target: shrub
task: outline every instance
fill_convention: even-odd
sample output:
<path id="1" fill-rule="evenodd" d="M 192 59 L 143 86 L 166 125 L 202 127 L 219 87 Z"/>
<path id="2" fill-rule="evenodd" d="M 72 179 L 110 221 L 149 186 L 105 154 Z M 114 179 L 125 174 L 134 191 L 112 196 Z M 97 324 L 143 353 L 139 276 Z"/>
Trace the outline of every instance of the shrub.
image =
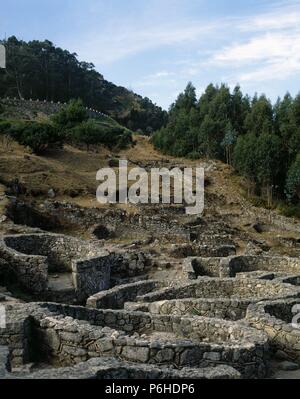
<path id="1" fill-rule="evenodd" d="M 4 134 L 9 133 L 11 127 L 11 123 L 7 121 L 1 120 L 0 121 L 0 134 Z"/>
<path id="2" fill-rule="evenodd" d="M 201 154 L 199 152 L 195 151 L 192 152 L 187 155 L 187 159 L 188 158 L 192 160 L 197 160 L 201 158 Z"/>
<path id="3" fill-rule="evenodd" d="M 279 207 L 279 209 L 280 213 L 287 217 L 295 217 L 300 218 L 300 204 L 294 205 L 289 205 L 285 203 L 281 203 Z"/>
<path id="4" fill-rule="evenodd" d="M 97 144 L 103 144 L 111 148 L 117 147 L 119 148 L 123 148 L 129 144 L 133 140 L 130 132 L 120 127 L 107 125 L 98 121 L 93 119 L 88 119 L 90 120 L 85 121 L 71 129 L 67 137 L 73 142 L 78 143 L 82 143 L 86 144 L 88 150 L 90 145 Z"/>
<path id="5" fill-rule="evenodd" d="M 85 107 L 80 99 L 76 100 L 73 99 L 58 112 L 52 117 L 53 123 L 63 130 L 72 128 L 81 123 L 88 120 L 88 115 Z"/>
<path id="6" fill-rule="evenodd" d="M 48 123 L 42 123 L 31 121 L 20 121 L 12 124 L 9 130 L 10 134 L 19 144 L 30 147 L 35 154 L 41 154 L 46 151 L 49 147 L 62 146 L 63 140 L 63 136 L 58 133 L 54 126 Z"/>
<path id="7" fill-rule="evenodd" d="M 6 121 L 1 121 L 0 119 L 0 141 L 1 145 L 5 150 L 9 150 L 11 147 L 12 142 L 12 138 L 10 134 L 11 123 L 10 123 Z"/>

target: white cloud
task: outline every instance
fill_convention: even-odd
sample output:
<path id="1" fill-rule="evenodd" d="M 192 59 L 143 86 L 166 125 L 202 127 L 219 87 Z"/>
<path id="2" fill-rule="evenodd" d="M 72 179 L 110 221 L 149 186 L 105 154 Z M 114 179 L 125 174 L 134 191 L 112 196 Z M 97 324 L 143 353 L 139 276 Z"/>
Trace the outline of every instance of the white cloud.
<path id="1" fill-rule="evenodd" d="M 299 52 L 300 48 L 300 32 L 295 34 L 283 33 L 270 33 L 260 36 L 254 38 L 245 43 L 239 44 L 234 44 L 226 48 L 214 55 L 213 60 L 218 62 L 234 64 L 237 64 L 261 61 L 272 61 L 274 60 L 281 61 L 287 58 L 299 58 L 300 56 Z"/>
<path id="2" fill-rule="evenodd" d="M 147 51 L 165 49 L 164 57 L 159 53 L 157 57 L 158 71 L 143 77 L 139 77 L 129 83 L 149 96 L 150 91 L 159 93 L 166 103 L 171 95 L 178 93 L 189 79 L 195 80 L 199 87 L 213 81 L 233 81 L 255 86 L 255 82 L 283 80 L 300 73 L 300 1 L 262 1 L 260 14 L 234 17 L 223 17 L 206 20 L 202 17 L 181 13 L 171 5 L 176 2 L 178 8 L 182 0 L 152 0 L 147 8 L 143 6 L 133 15 L 129 14 L 110 18 L 101 28 L 89 29 L 86 36 L 79 42 L 66 46 L 70 48 L 79 48 L 79 56 L 83 59 L 90 59 L 101 70 L 127 57 L 139 54 L 147 60 Z M 262 87 L 261 83 L 256 87 Z"/>
<path id="3" fill-rule="evenodd" d="M 296 59 L 290 58 L 279 62 L 275 62 L 268 65 L 263 66 L 254 70 L 250 72 L 242 73 L 238 76 L 238 82 L 245 82 L 249 81 L 260 82 L 270 80 L 284 80 L 294 75 L 299 74 L 300 70 L 300 58 Z"/>
<path id="4" fill-rule="evenodd" d="M 139 81 L 135 83 L 135 86 L 139 88 L 139 87 L 143 87 L 162 86 L 162 85 L 167 86 L 174 86 L 176 83 L 176 79 L 174 78 L 176 74 L 173 72 L 165 71 L 161 71 L 156 73 L 148 75 L 144 77 Z"/>
<path id="5" fill-rule="evenodd" d="M 299 7 L 286 7 L 286 3 L 284 7 L 276 9 L 271 13 L 254 16 L 238 23 L 238 29 L 247 34 L 247 39 L 241 39 L 237 42 L 233 42 L 215 53 L 209 61 L 211 65 L 226 68 L 231 67 L 237 71 L 236 80 L 240 82 L 248 82 L 252 81 L 257 82 L 276 79 L 283 80 L 300 73 L 300 11 Z"/>
<path id="6" fill-rule="evenodd" d="M 300 15 L 299 4 L 298 7 L 290 7 L 282 6 L 278 8 L 271 12 L 251 17 L 251 18 L 243 20 L 239 25 L 239 30 L 249 32 L 252 31 L 258 31 L 275 30 L 290 29 L 290 28 L 300 24 Z"/>
<path id="7" fill-rule="evenodd" d="M 135 54 L 143 51 L 166 46 L 172 46 L 195 41 L 202 37 L 206 37 L 210 34 L 217 28 L 217 24 L 203 24 L 195 23 L 167 24 L 165 23 L 159 26 L 151 25 L 130 27 L 130 24 L 125 25 L 118 29 L 115 26 L 112 34 L 110 27 L 106 32 L 104 32 L 100 35 L 95 32 L 84 39 L 84 43 L 78 46 L 81 48 L 80 56 L 84 58 L 93 58 L 94 63 L 107 64 L 117 61 L 127 56 Z"/>

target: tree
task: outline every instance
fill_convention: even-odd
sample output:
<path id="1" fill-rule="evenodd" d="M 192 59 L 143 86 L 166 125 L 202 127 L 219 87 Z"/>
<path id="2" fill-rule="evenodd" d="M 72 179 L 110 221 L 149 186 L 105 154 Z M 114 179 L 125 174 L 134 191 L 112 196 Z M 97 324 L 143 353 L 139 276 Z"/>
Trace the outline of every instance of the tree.
<path id="1" fill-rule="evenodd" d="M 102 124 L 97 121 L 93 119 L 89 119 L 78 124 L 70 130 L 68 134 L 68 138 L 72 143 L 81 144 L 85 144 L 87 148 L 87 151 L 89 151 L 91 145 L 97 144 L 101 144 L 105 145 L 110 148 L 118 147 L 119 148 L 123 148 L 132 142 L 132 137 L 130 132 L 124 129 L 120 126 L 116 126 L 114 127 Z"/>
<path id="2" fill-rule="evenodd" d="M 87 146 L 87 151 L 89 151 L 89 146 L 100 142 L 100 134 L 99 129 L 96 123 L 92 120 L 86 120 L 88 121 L 84 121 L 73 128 L 70 134 L 70 138 L 77 143 L 83 143 Z"/>
<path id="3" fill-rule="evenodd" d="M 257 135 L 264 134 L 264 133 L 268 134 L 272 132 L 273 124 L 273 110 L 272 105 L 268 99 L 263 95 L 258 98 L 254 98 L 251 109 L 248 113 L 245 120 L 245 128 L 248 133 L 253 133 Z"/>
<path id="4" fill-rule="evenodd" d="M 256 184 L 257 168 L 256 158 L 257 138 L 254 134 L 250 133 L 238 137 L 236 145 L 234 149 L 234 165 L 238 172 L 249 179 L 251 184 L 248 187 L 248 195 L 252 191 L 252 187 Z"/>
<path id="5" fill-rule="evenodd" d="M 190 82 L 189 82 L 186 87 L 183 93 L 180 93 L 177 98 L 174 104 L 171 105 L 170 112 L 171 115 L 175 113 L 175 114 L 179 111 L 183 110 L 188 113 L 189 113 L 191 109 L 195 107 L 197 102 L 196 94 L 196 90 L 192 83 Z"/>
<path id="6" fill-rule="evenodd" d="M 7 53 L 7 68 L 0 73 L 0 97 L 18 97 L 22 99 L 37 99 L 59 102 L 67 102 L 73 98 L 81 98 L 84 104 L 88 107 L 94 108 L 110 115 L 126 126 L 131 122 L 134 130 L 145 129 L 149 126 L 154 130 L 159 129 L 167 123 L 167 113 L 147 98 L 143 98 L 123 87 L 119 87 L 105 80 L 103 76 L 96 71 L 92 63 L 79 61 L 77 55 L 54 45 L 50 40 L 41 41 L 35 40 L 26 42 L 13 36 L 0 42 L 5 45 Z"/>
<path id="7" fill-rule="evenodd" d="M 288 172 L 286 184 L 286 188 L 285 192 L 287 197 L 290 202 L 298 201 L 299 203 L 300 197 L 300 152 L 297 156 L 295 161 L 291 166 Z"/>
<path id="8" fill-rule="evenodd" d="M 237 134 L 235 130 L 233 129 L 232 125 L 229 121 L 226 128 L 225 136 L 222 142 L 223 143 L 221 143 L 225 150 L 225 155 L 227 164 L 232 165 L 232 159 L 234 146 L 236 142 L 237 138 Z"/>
<path id="9" fill-rule="evenodd" d="M 264 133 L 259 136 L 257 140 L 256 155 L 255 159 L 257 163 L 256 167 L 257 171 L 257 179 L 259 184 L 261 188 L 265 188 L 267 197 L 268 206 L 272 205 L 273 194 L 275 186 L 281 171 L 282 160 L 281 147 L 281 142 L 278 136 L 272 134 Z"/>
<path id="10" fill-rule="evenodd" d="M 216 158 L 219 153 L 219 144 L 216 138 L 216 134 L 218 127 L 211 117 L 207 115 L 202 123 L 200 127 L 198 139 L 200 152 L 207 157 L 212 158 Z"/>
<path id="11" fill-rule="evenodd" d="M 69 129 L 75 127 L 76 125 L 88 120 L 88 115 L 86 110 L 81 100 L 72 100 L 58 112 L 52 117 L 53 122 L 58 126 L 63 129 Z"/>

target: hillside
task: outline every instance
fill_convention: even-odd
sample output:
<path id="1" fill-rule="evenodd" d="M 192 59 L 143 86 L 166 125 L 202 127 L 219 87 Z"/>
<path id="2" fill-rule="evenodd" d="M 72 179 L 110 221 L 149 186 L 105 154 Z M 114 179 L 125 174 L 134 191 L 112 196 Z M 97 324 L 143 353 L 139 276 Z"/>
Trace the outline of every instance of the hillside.
<path id="1" fill-rule="evenodd" d="M 44 209 L 44 205 L 49 203 L 68 204 L 79 208 L 83 213 L 88 209 L 111 209 L 114 213 L 119 209 L 124 209 L 131 214 L 151 214 L 157 212 L 162 215 L 167 212 L 174 212 L 180 224 L 185 224 L 186 217 L 181 214 L 181 206 L 170 205 L 170 211 L 164 207 L 158 208 L 154 206 L 114 205 L 104 206 L 97 203 L 95 195 L 97 186 L 96 173 L 99 168 L 109 166 L 111 160 L 125 159 L 129 160 L 129 168 L 140 166 L 147 168 L 152 167 L 174 167 L 201 166 L 205 167 L 207 183 L 204 218 L 211 221 L 213 230 L 218 225 L 230 226 L 231 230 L 235 228 L 236 242 L 240 247 L 240 251 L 244 251 L 251 240 L 253 247 L 267 247 L 270 253 L 277 254 L 292 253 L 299 254 L 299 224 L 294 219 L 281 216 L 275 211 L 271 211 L 253 206 L 245 197 L 247 187 L 241 178 L 236 175 L 232 168 L 219 161 L 193 161 L 180 158 L 165 156 L 154 149 L 148 138 L 141 136 L 135 136 L 136 146 L 114 153 L 101 146 L 97 146 L 90 152 L 67 145 L 61 150 L 50 151 L 42 157 L 28 153 L 26 149 L 13 142 L 8 150 L 0 146 L 0 180 L 10 195 L 16 196 L 13 183 L 17 180 L 22 192 L 17 195 L 18 201 L 26 203 L 34 209 L 39 210 Z M 79 225 L 73 229 L 71 234 L 86 236 L 86 231 Z M 129 244 L 133 237 L 128 230 L 123 239 Z M 5 224 L 1 224 L 1 229 L 5 229 Z M 261 226 L 261 231 L 257 226 Z"/>
<path id="2" fill-rule="evenodd" d="M 42 156 L 33 155 L 24 147 L 12 142 L 7 146 L 0 144 L 0 238 L 13 246 L 12 270 L 19 266 L 18 259 L 24 257 L 31 262 L 42 258 L 34 254 L 46 253 L 49 258 L 49 270 L 43 291 L 34 294 L 18 282 L 23 279 L 23 270 L 12 279 L 5 274 L 0 276 L 2 303 L 11 305 L 11 312 L 21 306 L 35 306 L 35 301 L 63 303 L 64 313 L 71 303 L 87 306 L 71 308 L 80 310 L 80 316 L 72 314 L 73 320 L 81 319 L 83 312 L 110 312 L 111 308 L 129 317 L 148 315 L 157 319 L 156 306 L 172 303 L 180 297 L 180 292 L 199 286 L 197 293 L 188 290 L 181 302 L 188 304 L 184 309 L 181 304 L 163 319 L 165 329 L 165 320 L 206 320 L 217 325 L 230 326 L 230 341 L 233 328 L 246 329 L 245 351 L 249 348 L 248 318 L 252 315 L 246 310 L 249 300 L 244 296 L 255 295 L 254 304 L 264 298 L 276 298 L 281 295 L 299 295 L 299 286 L 300 225 L 296 220 L 278 215 L 278 213 L 253 206 L 245 197 L 246 185 L 231 167 L 219 161 L 203 160 L 195 161 L 166 156 L 155 150 L 148 137 L 135 135 L 135 146 L 113 152 L 99 145 L 88 151 L 68 145 L 59 150 L 50 150 Z M 202 166 L 205 170 L 206 187 L 204 214 L 186 216 L 183 205 L 122 204 L 99 205 L 95 199 L 97 169 L 114 165 L 116 172 L 118 159 L 128 159 L 129 169 L 138 166 L 148 169 L 155 167 L 179 168 Z M 105 258 L 109 257 L 111 275 L 107 292 L 96 287 L 89 297 L 79 297 L 80 290 L 74 287 L 74 273 L 57 266 L 56 259 L 65 259 L 69 253 L 82 263 L 82 256 L 88 256 L 88 262 L 95 262 L 99 271 L 99 264 L 89 251 L 92 247 Z M 264 356 L 272 354 L 271 363 L 263 370 L 259 360 L 260 377 L 288 378 L 300 372 L 282 372 L 282 358 L 265 349 Z M 152 343 L 170 342 L 177 347 L 180 343 L 178 336 L 167 331 L 156 330 L 149 335 Z M 47 368 L 44 364 L 24 372 L 25 379 L 44 370 L 46 377 L 62 369 L 55 367 Z M 246 370 L 243 363 L 229 363 L 244 373 L 249 372 L 249 361 L 247 356 Z M 141 302 L 136 299 L 137 294 L 153 299 L 158 298 L 159 302 Z M 33 267 L 29 282 L 40 282 L 41 278 Z M 88 268 L 89 282 L 99 283 L 94 271 Z M 204 344 L 217 338 L 208 332 Z M 164 294 L 174 291 L 170 300 L 165 302 Z M 8 263 L 2 259 L 0 265 L 5 272 Z M 148 339 L 147 331 L 143 328 L 141 338 Z M 232 278 L 219 278 L 221 272 Z M 229 308 L 219 310 L 225 301 Z M 236 348 L 243 340 L 233 341 Z M 105 326 L 112 326 L 107 316 Z M 103 300 L 103 310 L 97 302 Z M 199 352 L 192 350 L 190 357 Z M 284 353 L 285 358 L 295 359 Z M 131 342 L 137 336 L 131 334 Z M 254 263 L 249 270 L 249 261 Z M 214 307 L 208 309 L 210 302 Z M 91 332 L 96 328 L 93 323 Z M 284 288 L 288 293 L 281 293 Z"/>
<path id="3" fill-rule="evenodd" d="M 261 203 L 265 203 L 266 207 L 271 207 L 279 203 L 291 214 L 300 215 L 300 198 L 298 194 L 300 189 L 300 94 L 293 97 L 288 93 L 273 104 L 264 94 L 251 98 L 237 86 L 232 91 L 227 84 L 216 85 L 210 84 L 198 99 L 195 88 L 190 81 L 183 93 L 179 94 L 174 104 L 170 107 L 168 123 L 165 127 L 154 133 L 152 141 L 156 148 L 163 152 L 171 155 L 182 156 L 192 159 L 200 159 L 204 157 L 211 159 L 219 159 L 234 167 L 237 172 L 247 180 L 249 194 L 259 196 Z"/>
<path id="4" fill-rule="evenodd" d="M 14 97 L 27 99 L 66 102 L 73 98 L 81 98 L 85 105 L 107 114 L 118 120 L 122 124 L 132 130 L 141 130 L 148 134 L 164 125 L 167 117 L 166 112 L 151 102 L 148 98 L 144 98 L 123 87 L 118 86 L 104 79 L 103 75 L 96 71 L 94 65 L 90 63 L 79 61 L 76 55 L 57 47 L 48 40 L 42 42 L 35 40 L 27 43 L 13 36 L 2 42 L 6 47 L 7 57 L 7 70 L 0 70 L 0 97 Z"/>

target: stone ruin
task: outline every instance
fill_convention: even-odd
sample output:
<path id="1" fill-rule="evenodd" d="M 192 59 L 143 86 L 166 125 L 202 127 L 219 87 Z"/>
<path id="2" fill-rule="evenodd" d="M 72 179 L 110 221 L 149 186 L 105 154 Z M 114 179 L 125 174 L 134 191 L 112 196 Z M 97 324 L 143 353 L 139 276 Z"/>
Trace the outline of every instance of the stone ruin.
<path id="1" fill-rule="evenodd" d="M 110 282 L 110 254 L 106 251 L 81 240 L 61 235 L 51 234 L 32 234 L 30 235 L 23 235 L 5 236 L 0 242 L 0 253 L 1 259 L 0 272 L 6 280 L 11 280 L 27 293 L 39 298 L 51 300 L 59 297 L 63 301 L 71 297 L 81 302 L 94 293 L 109 288 Z"/>
<path id="2" fill-rule="evenodd" d="M 116 251 L 112 252 L 104 249 L 91 242 L 63 235 L 46 233 L 28 234 L 5 236 L 0 240 L 0 276 L 7 284 L 11 283 L 33 299 L 52 301 L 78 303 L 84 303 L 91 295 L 110 288 L 111 284 L 121 281 L 123 277 L 130 277 L 143 272 L 150 265 L 143 253 L 139 252 Z"/>
<path id="3" fill-rule="evenodd" d="M 293 323 L 295 306 L 300 305 L 300 258 L 274 255 L 262 251 L 258 254 L 238 253 L 234 241 L 234 231 L 229 229 L 225 234 L 221 234 L 222 224 L 214 224 L 210 228 L 199 220 L 187 223 L 157 215 L 131 216 L 123 212 L 109 210 L 95 217 L 87 212 L 80 222 L 87 227 L 93 221 L 89 240 L 41 231 L 3 235 L 0 240 L 0 286 L 5 287 L 0 294 L 0 305 L 5 306 L 6 322 L 5 328 L 0 328 L 0 378 L 10 379 L 27 378 L 108 378 L 188 378 L 207 379 L 270 378 L 272 356 L 279 351 L 294 362 L 300 362 L 300 329 Z M 174 247 L 167 247 L 165 255 L 157 254 L 157 246 L 151 247 L 151 240 L 116 245 L 113 240 L 124 236 L 129 227 L 138 238 L 145 233 L 154 236 L 160 225 L 164 236 L 158 243 L 171 242 Z M 75 208 L 60 209 L 65 221 L 75 222 Z M 165 276 L 176 266 L 176 274 L 160 278 L 160 272 Z M 215 228 L 215 245 L 213 234 Z"/>
<path id="4" fill-rule="evenodd" d="M 294 358 L 299 358 L 300 333 L 291 324 L 292 306 L 300 302 L 299 276 L 296 269 L 300 270 L 300 261 L 293 258 L 249 257 L 201 258 L 188 258 L 182 268 L 186 278 L 180 281 L 141 280 L 111 287 L 111 274 L 120 262 L 120 254 L 109 253 L 93 243 L 61 235 L 47 234 L 4 236 L 1 242 L 1 276 L 8 280 L 11 274 L 22 288 L 35 296 L 48 297 L 51 290 L 52 300 L 56 294 L 49 283 L 51 274 L 69 274 L 76 297 L 86 300 L 86 306 L 49 302 L 28 302 L 6 305 L 6 328 L 0 330 L 1 355 L 6 365 L 1 371 L 3 378 L 63 378 L 65 372 L 72 378 L 197 378 L 263 378 L 268 376 L 270 353 L 281 348 Z M 39 370 L 38 364 L 49 365 Z M 122 259 L 127 268 L 126 258 L 123 254 Z"/>
<path id="5" fill-rule="evenodd" d="M 18 109 L 26 114 L 26 113 L 30 112 L 36 115 L 41 112 L 45 114 L 50 116 L 57 112 L 59 112 L 66 103 L 55 102 L 51 101 L 35 99 L 26 99 L 12 98 L 6 97 L 8 98 L 0 98 L 0 102 L 2 105 Z M 90 108 L 86 108 L 88 115 L 92 118 L 107 117 L 107 115 L 99 111 Z"/>

